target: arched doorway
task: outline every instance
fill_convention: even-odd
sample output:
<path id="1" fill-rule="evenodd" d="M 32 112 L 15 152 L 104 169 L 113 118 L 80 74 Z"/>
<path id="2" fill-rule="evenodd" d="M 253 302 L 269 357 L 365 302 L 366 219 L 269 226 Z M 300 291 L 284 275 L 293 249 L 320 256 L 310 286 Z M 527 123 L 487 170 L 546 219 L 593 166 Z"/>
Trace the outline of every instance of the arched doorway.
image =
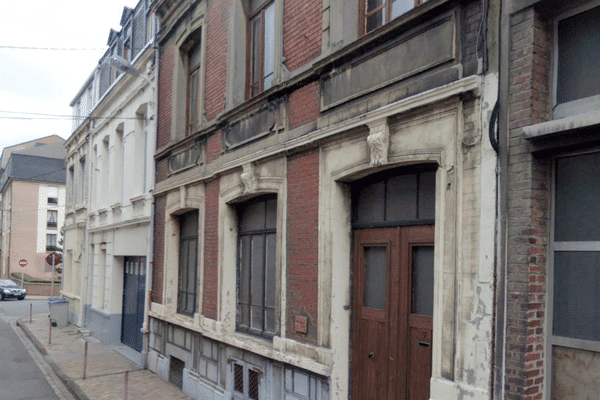
<path id="1" fill-rule="evenodd" d="M 354 256 L 352 282 L 353 292 L 352 340 L 352 399 L 408 399 L 413 400 L 428 399 L 431 368 L 433 316 L 434 236 L 435 204 L 435 166 L 427 166 L 396 169 L 373 175 L 352 184 L 352 222 L 354 246 L 353 251 Z"/>

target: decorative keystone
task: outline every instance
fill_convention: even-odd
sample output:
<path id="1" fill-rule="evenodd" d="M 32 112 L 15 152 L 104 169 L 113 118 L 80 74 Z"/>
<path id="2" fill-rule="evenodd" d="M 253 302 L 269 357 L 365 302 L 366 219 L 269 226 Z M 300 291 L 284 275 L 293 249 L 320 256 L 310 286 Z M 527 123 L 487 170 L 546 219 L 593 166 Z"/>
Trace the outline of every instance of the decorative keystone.
<path id="1" fill-rule="evenodd" d="M 370 130 L 367 141 L 370 152 L 371 164 L 373 167 L 387 164 L 388 160 L 389 138 L 389 126 L 387 119 L 383 119 L 367 124 Z"/>
<path id="2" fill-rule="evenodd" d="M 244 193 L 251 193 L 255 191 L 257 182 L 256 181 L 256 177 L 254 171 L 254 167 L 252 163 L 248 163 L 243 165 L 243 170 L 240 177 L 244 185 Z"/>

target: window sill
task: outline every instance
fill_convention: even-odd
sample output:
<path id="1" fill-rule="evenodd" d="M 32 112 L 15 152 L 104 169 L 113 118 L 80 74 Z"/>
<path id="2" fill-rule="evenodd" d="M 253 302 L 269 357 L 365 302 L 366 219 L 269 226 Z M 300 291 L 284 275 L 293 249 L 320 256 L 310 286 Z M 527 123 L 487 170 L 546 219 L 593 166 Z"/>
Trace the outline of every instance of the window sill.
<path id="1" fill-rule="evenodd" d="M 574 116 L 558 119 L 533 125 L 527 126 L 523 128 L 523 136 L 526 140 L 533 141 L 550 137 L 560 134 L 572 133 L 574 131 L 585 128 L 589 128 L 600 124 L 600 114 L 596 112 L 591 112 L 589 113 L 585 113 Z"/>
<path id="2" fill-rule="evenodd" d="M 135 205 L 137 205 L 139 202 L 142 206 L 144 204 L 146 199 L 144 195 L 140 195 L 135 197 L 134 197 L 130 199 L 130 202 Z"/>
<path id="3" fill-rule="evenodd" d="M 276 336 L 271 340 L 231 330 L 235 328 L 225 323 L 200 316 L 199 314 L 195 314 L 193 319 L 179 314 L 168 314 L 168 306 L 152 303 L 149 315 L 154 318 L 199 332 L 211 339 L 236 347 L 272 360 L 283 362 L 325 376 L 331 376 L 331 372 L 333 360 L 333 352 L 329 349 L 301 343 L 297 341 Z"/>

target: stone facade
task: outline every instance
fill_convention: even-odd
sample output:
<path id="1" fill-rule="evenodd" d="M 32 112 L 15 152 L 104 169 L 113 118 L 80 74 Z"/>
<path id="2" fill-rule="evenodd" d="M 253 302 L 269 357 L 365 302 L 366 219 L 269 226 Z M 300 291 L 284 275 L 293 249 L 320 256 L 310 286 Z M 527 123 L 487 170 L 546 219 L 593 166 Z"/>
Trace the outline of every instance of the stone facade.
<path id="1" fill-rule="evenodd" d="M 183 1 L 154 1 L 153 9 L 159 19 L 158 108 L 153 262 L 148 367 L 196 399 L 337 399 L 360 398 L 352 372 L 361 368 L 356 321 L 361 312 L 353 303 L 358 285 L 354 235 L 361 230 L 428 225 L 434 232 L 431 278 L 431 341 L 418 341 L 429 356 L 432 371 L 423 375 L 428 396 L 435 399 L 489 398 L 494 390 L 493 371 L 497 157 L 487 134 L 498 91 L 497 20 L 499 9 L 496 2 L 428 1 L 363 35 L 360 1 Z M 361 224 L 357 214 L 364 184 L 383 176 L 420 179 L 420 171 L 428 172 L 434 183 L 416 208 L 430 204 L 433 214 L 399 222 Z M 263 45 L 272 52 L 258 63 L 268 74 L 253 87 L 251 24 L 268 24 L 273 40 Z M 247 278 L 263 296 L 249 307 L 244 303 Z M 401 185 L 395 201 L 421 188 Z M 262 227 L 246 231 L 246 219 L 264 221 Z M 262 249 L 247 257 L 247 239 Z M 243 268 L 253 268 L 260 258 L 263 266 L 248 276 Z M 265 204 L 267 214 L 247 214 Z M 377 210 L 385 200 L 374 197 Z M 201 115 L 197 123 L 190 115 Z"/>

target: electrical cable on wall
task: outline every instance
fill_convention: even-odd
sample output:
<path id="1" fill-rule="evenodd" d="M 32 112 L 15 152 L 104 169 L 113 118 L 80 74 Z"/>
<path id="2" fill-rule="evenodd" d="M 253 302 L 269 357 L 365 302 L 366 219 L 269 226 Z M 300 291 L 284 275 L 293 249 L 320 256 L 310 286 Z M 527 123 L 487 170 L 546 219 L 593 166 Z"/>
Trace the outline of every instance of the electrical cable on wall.
<path id="1" fill-rule="evenodd" d="M 496 101 L 490 117 L 489 128 L 489 136 L 490 142 L 492 147 L 497 154 L 499 151 L 499 142 L 498 138 L 499 128 L 499 101 Z"/>

